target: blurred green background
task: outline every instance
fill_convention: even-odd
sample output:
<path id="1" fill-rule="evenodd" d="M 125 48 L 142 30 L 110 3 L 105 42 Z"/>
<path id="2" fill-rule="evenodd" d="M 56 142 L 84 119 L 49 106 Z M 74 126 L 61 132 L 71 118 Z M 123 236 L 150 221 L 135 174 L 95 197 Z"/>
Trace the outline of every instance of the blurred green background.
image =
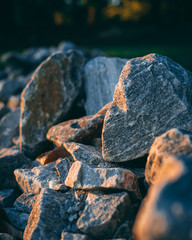
<path id="1" fill-rule="evenodd" d="M 9 51 L 21 51 L 26 48 L 33 47 L 57 45 L 60 42 L 64 40 L 72 41 L 81 46 L 91 48 L 99 48 L 111 56 L 116 56 L 130 58 L 144 55 L 154 52 L 168 56 L 182 65 L 192 71 L 192 0 L 7 0 L 0 4 L 0 54 Z"/>

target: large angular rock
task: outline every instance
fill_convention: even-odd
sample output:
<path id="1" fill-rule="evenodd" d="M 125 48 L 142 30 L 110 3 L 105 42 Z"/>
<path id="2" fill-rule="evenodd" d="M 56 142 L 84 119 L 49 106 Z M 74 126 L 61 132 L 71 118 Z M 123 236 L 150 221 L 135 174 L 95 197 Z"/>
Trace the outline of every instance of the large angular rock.
<path id="1" fill-rule="evenodd" d="M 102 126 L 103 128 L 103 123 L 106 112 L 111 105 L 111 103 L 109 103 L 103 107 L 99 112 L 94 115 L 90 116 L 86 116 L 81 118 L 68 121 L 61 123 L 50 128 L 47 134 L 47 139 L 51 141 L 56 145 L 59 146 L 63 145 L 64 142 L 71 142 L 69 141 L 84 143 L 84 142 L 88 142 L 93 138 L 101 136 Z"/>
<path id="2" fill-rule="evenodd" d="M 61 239 L 61 233 L 64 229 L 64 231 L 75 231 L 76 219 L 80 217 L 78 213 L 76 213 L 76 217 L 74 217 L 74 213 L 69 213 L 69 209 L 74 207 L 83 202 L 83 199 L 79 200 L 76 196 L 76 194 L 72 192 L 63 193 L 59 193 L 53 190 L 49 189 L 44 189 L 39 195 L 34 206 L 29 218 L 28 224 L 25 230 L 24 235 L 25 240 L 31 239 L 29 240 L 43 239 L 41 240 L 48 239 Z"/>
<path id="3" fill-rule="evenodd" d="M 99 195 L 88 193 L 88 196 L 86 200 L 87 203 L 83 212 L 81 216 L 77 222 L 77 227 L 83 232 L 99 239 L 108 238 L 112 237 L 118 226 L 125 216 L 127 211 L 129 211 L 131 204 L 128 193 L 120 193 L 105 195 Z"/>
<path id="4" fill-rule="evenodd" d="M 0 124 L 0 149 L 3 148 L 8 148 L 14 145 L 12 141 L 13 137 L 20 135 L 19 134 L 19 125 L 20 113 L 20 109 L 18 108 L 14 110 L 14 111 L 7 114 L 1 119 Z"/>
<path id="5" fill-rule="evenodd" d="M 99 165 L 102 161 L 103 163 L 103 159 L 102 155 L 101 150 L 92 146 L 82 144 L 78 143 L 71 142 L 67 142 L 62 145 L 65 147 L 65 148 L 72 156 L 75 161 L 78 161 L 86 163 L 93 165 Z"/>
<path id="6" fill-rule="evenodd" d="M 191 157 L 192 157 L 192 132 L 186 131 L 179 129 L 174 128 L 168 131 L 162 135 L 158 137 L 155 138 L 155 140 L 150 149 L 149 154 L 146 165 L 145 172 L 145 177 L 148 183 L 150 184 L 154 184 L 157 178 L 163 162 L 166 161 L 168 156 L 171 155 L 177 156 L 182 155 L 187 155 Z"/>
<path id="7" fill-rule="evenodd" d="M 121 73 L 119 81 L 116 87 L 113 100 L 113 104 L 106 114 L 104 122 L 102 138 L 103 152 L 103 156 L 106 161 L 119 162 L 127 161 L 141 157 L 148 153 L 149 149 L 153 142 L 155 137 L 174 127 L 178 127 L 187 130 L 192 130 L 192 107 L 191 102 L 192 90 L 192 73 L 186 70 L 178 64 L 166 57 L 160 56 L 156 54 L 151 54 L 144 57 L 132 59 L 126 63 Z"/>
<path id="8" fill-rule="evenodd" d="M 127 61 L 126 59 L 116 58 L 101 57 L 97 57 L 87 63 L 84 68 L 85 74 L 85 84 L 86 100 L 85 107 L 87 116 L 88 115 L 92 115 L 96 113 L 105 105 L 113 100 L 113 96 L 116 84 L 117 84 L 119 77 L 120 73 Z"/>
<path id="9" fill-rule="evenodd" d="M 67 177 L 65 180 L 65 185 L 71 187 L 71 188 L 88 190 L 103 189 L 114 189 L 118 190 L 119 189 L 129 191 L 135 193 L 136 196 L 140 198 L 140 193 L 139 189 L 138 182 L 133 172 L 130 171 L 122 168 L 101 168 L 93 167 L 79 161 L 75 162 L 74 162 L 70 169 Z"/>
<path id="10" fill-rule="evenodd" d="M 14 203 L 14 208 L 17 208 L 15 209 L 21 212 L 30 213 L 34 205 L 38 195 L 31 193 L 24 193 L 18 197 Z"/>
<path id="11" fill-rule="evenodd" d="M 30 156 L 35 157 L 45 151 L 47 146 L 46 139 L 47 130 L 65 116 L 66 117 L 75 99 L 78 95 L 82 82 L 82 66 L 84 60 L 82 54 L 77 51 L 70 51 L 66 53 L 59 52 L 54 54 L 41 64 L 34 73 L 31 80 L 22 93 L 21 104 L 21 116 L 20 125 L 21 145 L 21 149 L 25 151 Z"/>
<path id="12" fill-rule="evenodd" d="M 137 215 L 133 231 L 135 236 L 135 239 L 140 240 L 152 240 L 167 239 L 171 240 L 180 239 L 184 239 L 188 240 L 191 239 L 192 213 L 191 199 L 192 199 L 191 185 L 192 179 L 192 158 L 183 156 L 179 157 L 169 156 L 163 164 L 159 174 L 158 179 L 154 185 L 150 187 L 148 194 Z"/>
<path id="13" fill-rule="evenodd" d="M 31 162 L 24 156 L 23 152 L 16 150 L 9 148 L 11 149 L 4 149 L 0 150 L 0 189 L 4 189 L 13 188 L 17 187 L 18 185 L 15 179 L 14 172 L 15 169 L 20 168 L 25 164 Z"/>
<path id="14" fill-rule="evenodd" d="M 57 163 L 52 163 L 45 166 L 43 165 L 38 166 L 31 169 L 16 169 L 14 172 L 17 181 L 21 189 L 26 193 L 30 193 L 39 194 L 43 188 L 48 188 L 53 189 L 59 184 L 61 184 L 65 186 L 64 181 L 68 173 L 70 166 L 69 160 L 67 158 L 65 159 L 57 159 L 59 160 L 55 162 Z"/>

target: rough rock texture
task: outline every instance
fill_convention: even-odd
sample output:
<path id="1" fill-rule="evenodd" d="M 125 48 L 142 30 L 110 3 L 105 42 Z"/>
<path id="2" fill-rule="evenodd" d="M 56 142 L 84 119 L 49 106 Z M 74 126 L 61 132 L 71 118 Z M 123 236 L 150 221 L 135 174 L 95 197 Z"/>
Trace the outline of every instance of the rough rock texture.
<path id="1" fill-rule="evenodd" d="M 13 146 L 12 138 L 19 135 L 19 125 L 20 113 L 20 109 L 18 108 L 14 110 L 14 111 L 7 114 L 1 119 L 0 124 L 0 134 L 1 132 L 0 139 L 0 148 L 7 148 Z"/>
<path id="2" fill-rule="evenodd" d="M 168 155 L 175 155 L 173 156 L 186 155 L 192 157 L 192 132 L 186 131 L 179 129 L 171 129 L 162 135 L 158 137 L 155 138 L 155 140 L 150 149 L 149 154 L 146 165 L 145 172 L 145 177 L 148 183 L 150 184 L 154 184 L 160 170 L 163 161 L 166 161 Z"/>
<path id="3" fill-rule="evenodd" d="M 88 190 L 101 189 L 119 189 L 126 190 L 131 192 L 135 192 L 136 196 L 140 197 L 140 193 L 139 189 L 138 182 L 134 174 L 130 171 L 125 169 L 119 168 L 102 168 L 92 167 L 79 161 L 75 162 L 74 162 L 70 169 L 67 177 L 65 181 L 65 185 L 71 187 L 71 188 Z"/>
<path id="4" fill-rule="evenodd" d="M 47 188 L 54 189 L 56 185 L 61 184 L 65 185 L 64 184 L 65 177 L 67 176 L 70 167 L 69 160 L 67 159 L 59 159 L 56 163 L 52 163 L 45 166 L 43 165 L 38 166 L 31 169 L 16 169 L 14 172 L 17 181 L 20 187 L 25 193 L 29 193 L 30 192 L 35 194 L 39 194 L 43 188 Z"/>
<path id="5" fill-rule="evenodd" d="M 18 209 L 17 210 L 21 212 L 30 213 L 34 205 L 38 195 L 36 195 L 32 193 L 24 193 L 18 197 L 14 203 L 14 208 Z"/>
<path id="6" fill-rule="evenodd" d="M 46 149 L 46 133 L 51 126 L 58 122 L 58 120 L 66 116 L 79 92 L 82 82 L 82 66 L 84 60 L 82 54 L 76 51 L 71 51 L 66 53 L 59 52 L 54 54 L 41 64 L 34 73 L 31 80 L 22 93 L 21 104 L 20 134 L 22 138 L 21 147 L 29 156 L 37 156 L 43 152 L 39 150 L 39 146 L 44 146 Z"/>
<path id="7" fill-rule="evenodd" d="M 21 167 L 25 164 L 31 162 L 24 156 L 23 152 L 11 148 L 9 149 L 4 149 L 0 150 L 0 189 L 14 188 L 18 186 L 16 181 L 15 178 L 14 173 L 13 173 L 16 168 L 20 168 Z"/>
<path id="8" fill-rule="evenodd" d="M 189 189 L 191 188 L 192 176 L 192 158 L 184 156 L 180 157 L 169 156 L 163 163 L 159 175 L 158 179 L 154 185 L 150 187 L 148 194 L 137 215 L 133 231 L 135 236 L 137 240 L 152 240 L 167 239 L 171 240 L 180 239 L 184 239 L 188 240 L 191 239 L 192 213 L 191 198 L 192 200 L 192 193 Z"/>
<path id="9" fill-rule="evenodd" d="M 77 222 L 77 226 L 80 230 L 86 234 L 89 234 L 94 237 L 100 238 L 108 238 L 112 237 L 119 224 L 123 219 L 131 204 L 129 197 L 127 193 L 118 193 L 106 195 L 102 195 L 100 196 L 92 193 L 88 193 L 88 196 L 86 200 L 87 203 L 83 212 L 81 216 Z"/>
<path id="10" fill-rule="evenodd" d="M 104 122 L 102 138 L 103 154 L 105 161 L 122 162 L 141 157 L 148 153 L 149 149 L 152 144 L 155 137 L 174 127 L 178 127 L 187 130 L 192 129 L 192 95 L 191 91 L 192 87 L 192 74 L 188 71 L 168 58 L 155 54 L 151 54 L 144 57 L 133 59 L 127 62 L 121 73 L 119 81 L 116 87 L 113 100 L 113 104 L 106 114 Z"/>
<path id="11" fill-rule="evenodd" d="M 72 233 L 66 232 L 62 232 L 61 236 L 61 240 L 89 240 L 91 239 L 87 236 L 83 234 Z"/>
<path id="12" fill-rule="evenodd" d="M 68 121 L 61 123 L 50 128 L 47 134 L 47 139 L 53 142 L 55 145 L 60 146 L 65 142 L 70 142 L 70 141 L 83 143 L 81 142 L 88 142 L 93 138 L 100 136 L 101 134 L 103 123 L 106 112 L 111 105 L 111 103 L 109 103 L 103 107 L 97 114 L 90 116 L 86 116 L 81 118 Z"/>
<path id="13" fill-rule="evenodd" d="M 27 213 L 23 213 L 18 211 L 14 208 L 5 208 L 5 209 L 7 213 L 11 223 L 13 226 L 14 227 L 19 230 L 24 231 L 24 230 L 27 225 L 28 220 L 29 216 L 29 214 Z"/>
<path id="14" fill-rule="evenodd" d="M 120 73 L 127 61 L 126 59 L 116 58 L 101 57 L 97 57 L 87 63 L 84 68 L 85 74 L 85 84 L 86 100 L 85 107 L 87 116 L 88 115 L 92 115 L 96 113 L 105 105 L 113 100 L 113 96 L 116 84 L 117 84 L 119 77 Z"/>
<path id="15" fill-rule="evenodd" d="M 67 142 L 63 144 L 66 149 L 72 156 L 75 161 L 79 161 L 93 165 L 99 165 L 102 161 L 103 163 L 103 159 L 102 155 L 101 150 L 92 146 L 82 144 L 78 143 L 71 142 Z"/>
<path id="16" fill-rule="evenodd" d="M 15 200 L 18 196 L 18 195 L 14 189 L 3 189 L 5 190 L 1 190 L 0 193 L 0 207 L 6 208 L 4 207 L 12 207 Z"/>
<path id="17" fill-rule="evenodd" d="M 49 189 L 44 189 L 39 195 L 34 206 L 29 218 L 28 224 L 25 230 L 24 235 L 25 240 L 31 239 L 29 240 L 43 239 L 41 240 L 48 239 L 61 239 L 61 233 L 64 229 L 64 231 L 74 231 L 75 223 L 79 216 L 78 212 L 80 208 L 75 212 L 73 211 L 69 211 L 69 209 L 79 206 L 83 203 L 83 199 L 78 199 L 74 193 L 72 192 L 63 193 L 59 193 L 53 190 Z"/>

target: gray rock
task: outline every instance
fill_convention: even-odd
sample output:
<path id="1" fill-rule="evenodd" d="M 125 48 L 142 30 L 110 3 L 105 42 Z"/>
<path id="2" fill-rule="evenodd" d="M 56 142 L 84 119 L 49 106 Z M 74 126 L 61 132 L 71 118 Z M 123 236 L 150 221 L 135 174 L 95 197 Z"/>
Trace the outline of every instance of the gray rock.
<path id="1" fill-rule="evenodd" d="M 78 95 L 82 82 L 82 74 L 83 56 L 77 51 L 71 51 L 66 53 L 59 52 L 54 54 L 41 64 L 37 69 L 32 77 L 32 78 L 22 93 L 21 102 L 21 116 L 20 125 L 21 147 L 29 156 L 35 157 L 37 156 L 46 150 L 46 135 L 49 128 L 59 121 L 59 120 L 67 115 L 75 99 Z M 45 88 L 45 92 L 41 90 Z"/>
<path id="2" fill-rule="evenodd" d="M 62 232 L 61 236 L 61 240 L 90 240 L 90 239 L 87 235 L 81 234 L 66 232 Z"/>
<path id="3" fill-rule="evenodd" d="M 18 195 L 14 189 L 3 189 L 5 190 L 1 190 L 0 193 L 0 207 L 6 208 L 4 207 L 12 207 L 15 200 L 18 196 Z"/>
<path id="4" fill-rule="evenodd" d="M 18 136 L 19 134 L 19 125 L 20 113 L 20 109 L 18 108 L 14 110 L 14 111 L 7 114 L 1 119 L 0 124 L 0 148 L 8 148 L 14 145 L 12 141 L 13 137 Z"/>
<path id="5" fill-rule="evenodd" d="M 7 78 L 7 74 L 6 71 L 2 70 L 1 72 L 0 70 L 0 80 L 6 79 Z"/>
<path id="6" fill-rule="evenodd" d="M 191 239 L 192 213 L 191 198 L 192 200 L 192 193 L 189 189 L 191 188 L 192 174 L 192 158 L 183 156 L 184 157 L 179 157 L 169 156 L 163 163 L 160 171 L 158 179 L 155 184 L 150 187 L 148 194 L 137 215 L 133 230 L 134 235 L 136 240 L 152 240 L 167 239 L 171 240 L 182 239 L 188 240 Z"/>
<path id="7" fill-rule="evenodd" d="M 17 182 L 16 182 L 14 174 L 14 170 L 21 167 L 25 164 L 29 162 L 30 162 L 24 155 L 22 151 L 11 149 L 11 148 L 9 149 L 4 149 L 0 150 L 0 189 L 14 188 L 18 186 Z"/>
<path id="8" fill-rule="evenodd" d="M 2 208 L 0 208 L 0 233 L 6 233 L 10 235 L 15 239 L 23 239 L 23 235 L 22 231 L 17 230 L 15 227 L 13 227 L 11 222 L 8 216 L 8 214 L 6 210 Z M 3 235 L 2 238 L 3 240 Z"/>
<path id="9" fill-rule="evenodd" d="M 59 177 L 58 181 L 63 184 L 64 183 L 67 176 L 70 168 L 72 164 L 70 160 L 68 159 L 70 158 L 66 158 L 64 159 L 61 158 L 57 160 L 56 163 L 56 170 Z"/>
<path id="10" fill-rule="evenodd" d="M 10 112 L 9 106 L 8 108 L 3 102 L 0 102 L 0 119 L 9 112 Z"/>
<path id="11" fill-rule="evenodd" d="M 96 137 L 100 137 L 103 125 L 103 123 L 106 112 L 111 105 L 111 103 L 109 103 L 103 107 L 97 114 L 91 116 L 87 116 L 77 119 L 67 121 L 54 126 L 50 128 L 47 134 L 47 139 L 53 142 L 55 145 L 60 146 L 64 144 L 62 143 L 68 142 L 72 142 L 70 141 L 83 143 L 88 142 L 89 144 L 90 139 L 92 139 Z"/>
<path id="12" fill-rule="evenodd" d="M 25 230 L 24 235 L 25 240 L 31 239 L 29 240 L 43 239 L 41 240 L 48 239 L 61 239 L 61 231 L 75 231 L 76 219 L 73 224 L 69 222 L 70 215 L 67 211 L 71 206 L 75 206 L 77 203 L 79 204 L 83 202 L 83 200 L 78 198 L 74 192 L 60 193 L 50 189 L 44 189 L 39 195 L 34 206 L 29 218 L 28 224 Z M 80 216 L 78 214 L 77 218 Z"/>
<path id="13" fill-rule="evenodd" d="M 26 84 L 25 78 L 21 77 L 20 78 L 10 79 L 0 81 L 0 100 L 5 102 L 8 101 L 11 96 L 17 94 L 21 93 L 24 88 Z"/>
<path id="14" fill-rule="evenodd" d="M 71 142 L 67 142 L 62 145 L 65 147 L 65 148 L 72 156 L 75 161 L 79 161 L 85 163 L 87 163 L 93 165 L 99 165 L 102 161 L 103 163 L 103 159 L 102 155 L 101 150 L 92 146 L 82 144 L 78 143 Z"/>
<path id="15" fill-rule="evenodd" d="M 29 216 L 29 214 L 20 212 L 18 211 L 14 208 L 5 208 L 5 209 L 7 213 L 11 223 L 15 228 L 19 230 L 24 231 L 24 230 L 27 225 L 28 220 Z"/>
<path id="16" fill-rule="evenodd" d="M 135 176 L 131 171 L 121 168 L 99 168 L 90 166 L 79 161 L 73 163 L 70 169 L 67 177 L 65 180 L 65 185 L 71 187 L 71 188 L 88 190 L 103 189 L 114 189 L 118 190 L 119 189 L 134 192 L 137 197 L 141 198 L 140 192 L 139 189 L 138 182 Z"/>
<path id="17" fill-rule="evenodd" d="M 37 198 L 37 195 L 36 195 L 32 193 L 24 193 L 18 197 L 14 203 L 14 208 L 17 208 L 15 209 L 21 212 L 29 213 L 29 215 L 34 205 Z"/>
<path id="18" fill-rule="evenodd" d="M 3 55 L 2 58 L 2 63 L 3 61 L 6 65 L 7 66 L 14 68 L 19 68 L 23 69 L 24 72 L 27 72 L 32 70 L 35 68 L 43 61 L 53 53 L 57 51 L 56 50 L 55 48 L 32 48 L 25 50 L 23 53 L 9 52 Z"/>
<path id="19" fill-rule="evenodd" d="M 24 51 L 23 54 L 29 63 L 31 68 L 33 69 L 38 66 L 38 65 L 52 54 L 57 51 L 57 49 L 52 47 L 50 48 L 31 48 Z"/>
<path id="20" fill-rule="evenodd" d="M 188 71 L 168 58 L 155 54 L 151 54 L 144 57 L 132 59 L 126 63 L 121 73 L 119 81 L 116 87 L 113 100 L 113 104 L 106 114 L 103 127 L 102 143 L 104 160 L 108 161 L 117 162 L 122 162 L 127 161 L 141 157 L 147 154 L 156 136 L 157 136 L 174 127 L 178 127 L 187 130 L 192 130 L 192 109 L 191 104 L 192 74 Z"/>
<path id="21" fill-rule="evenodd" d="M 79 218 L 77 222 L 77 226 L 82 232 L 91 236 L 102 239 L 104 238 L 108 238 L 112 237 L 118 226 L 125 216 L 127 210 L 128 212 L 131 205 L 131 202 L 127 193 L 118 193 L 106 195 L 102 195 L 100 196 L 92 193 L 88 193 L 88 196 L 86 200 L 87 203 L 80 218 Z"/>
<path id="22" fill-rule="evenodd" d="M 29 68 L 30 62 L 29 64 L 28 58 L 27 58 L 21 54 L 19 53 L 13 52 L 9 52 L 2 55 L 1 60 L 5 65 L 6 63 L 6 66 L 12 67 L 16 67 Z"/>
<path id="23" fill-rule="evenodd" d="M 179 129 L 174 128 L 168 131 L 162 135 L 158 137 L 156 137 L 150 149 L 149 154 L 146 165 L 145 172 L 145 177 L 148 183 L 150 184 L 154 184 L 158 176 L 162 163 L 168 159 L 166 158 L 170 155 L 178 156 L 181 155 L 187 155 L 191 157 L 192 157 L 192 132 L 186 131 Z"/>
<path id="24" fill-rule="evenodd" d="M 128 221 L 123 222 L 116 231 L 112 239 L 121 240 L 133 240 L 132 235 L 132 230 L 130 222 L 130 220 L 126 220 Z"/>
<path id="25" fill-rule="evenodd" d="M 14 240 L 14 238 L 10 235 L 6 233 L 0 233 L 0 240 Z"/>
<path id="26" fill-rule="evenodd" d="M 77 47 L 73 42 L 67 41 L 62 41 L 64 42 L 60 42 L 58 46 L 58 51 L 66 52 L 70 50 L 74 50 L 78 48 Z"/>
<path id="27" fill-rule="evenodd" d="M 26 193 L 30 193 L 39 194 L 43 188 L 48 188 L 53 189 L 57 186 L 55 185 L 61 184 L 65 186 L 64 183 L 65 176 L 67 176 L 70 167 L 68 159 L 59 159 L 56 163 L 52 163 L 45 166 L 43 165 L 37 166 L 31 169 L 16 169 L 14 172 L 16 179 L 17 182 L 21 189 Z"/>
<path id="28" fill-rule="evenodd" d="M 88 115 L 92 115 L 96 113 L 105 105 L 113 100 L 113 96 L 116 84 L 117 84 L 121 71 L 127 61 L 127 59 L 115 58 L 101 57 L 97 57 L 87 63 L 84 68 L 85 74 L 85 84 L 86 100 L 85 107 L 87 116 Z"/>

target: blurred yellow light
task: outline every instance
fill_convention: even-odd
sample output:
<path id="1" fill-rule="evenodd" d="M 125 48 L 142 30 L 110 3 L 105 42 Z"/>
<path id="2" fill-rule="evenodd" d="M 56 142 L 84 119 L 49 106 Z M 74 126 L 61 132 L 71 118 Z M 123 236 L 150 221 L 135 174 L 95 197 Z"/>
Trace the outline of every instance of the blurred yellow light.
<path id="1" fill-rule="evenodd" d="M 60 12 L 54 12 L 54 21 L 56 25 L 60 25 L 64 24 L 64 15 Z"/>

